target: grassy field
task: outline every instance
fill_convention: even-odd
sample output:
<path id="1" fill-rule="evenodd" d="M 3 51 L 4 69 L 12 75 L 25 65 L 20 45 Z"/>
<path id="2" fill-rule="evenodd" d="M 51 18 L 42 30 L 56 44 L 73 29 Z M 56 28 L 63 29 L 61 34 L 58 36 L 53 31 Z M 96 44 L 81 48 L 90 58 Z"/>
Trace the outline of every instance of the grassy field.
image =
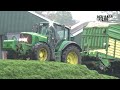
<path id="1" fill-rule="evenodd" d="M 0 79 L 117 79 L 114 77 L 100 74 L 96 71 L 91 70 L 87 69 L 87 67 L 83 65 L 73 65 L 64 63 L 56 62 L 48 62 L 32 61 L 16 60 L 0 60 Z"/>

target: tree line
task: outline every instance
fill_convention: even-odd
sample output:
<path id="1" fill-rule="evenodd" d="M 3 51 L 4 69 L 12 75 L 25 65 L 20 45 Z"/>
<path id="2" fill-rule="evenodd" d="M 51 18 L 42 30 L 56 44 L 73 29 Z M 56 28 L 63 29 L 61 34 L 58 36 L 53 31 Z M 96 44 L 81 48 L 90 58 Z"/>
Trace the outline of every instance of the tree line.
<path id="1" fill-rule="evenodd" d="M 77 21 L 73 19 L 72 15 L 70 11 L 34 11 L 37 13 L 47 18 L 48 18 L 53 21 L 58 22 L 58 23 L 63 24 L 70 27 L 75 24 L 77 23 Z"/>

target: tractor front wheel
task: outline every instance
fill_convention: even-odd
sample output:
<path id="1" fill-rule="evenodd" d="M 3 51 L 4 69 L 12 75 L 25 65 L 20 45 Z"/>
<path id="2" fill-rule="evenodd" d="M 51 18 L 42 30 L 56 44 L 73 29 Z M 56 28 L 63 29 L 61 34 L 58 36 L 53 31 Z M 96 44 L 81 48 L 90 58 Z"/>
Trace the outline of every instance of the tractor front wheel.
<path id="1" fill-rule="evenodd" d="M 37 60 L 44 61 L 48 60 L 49 62 L 50 58 L 50 50 L 47 44 L 43 43 L 39 43 L 41 44 L 36 44 L 34 47 L 33 53 L 34 53 L 33 59 Z"/>
<path id="2" fill-rule="evenodd" d="M 66 63 L 73 64 L 81 64 L 81 57 L 79 49 L 75 46 L 70 46 L 63 51 L 61 61 Z"/>

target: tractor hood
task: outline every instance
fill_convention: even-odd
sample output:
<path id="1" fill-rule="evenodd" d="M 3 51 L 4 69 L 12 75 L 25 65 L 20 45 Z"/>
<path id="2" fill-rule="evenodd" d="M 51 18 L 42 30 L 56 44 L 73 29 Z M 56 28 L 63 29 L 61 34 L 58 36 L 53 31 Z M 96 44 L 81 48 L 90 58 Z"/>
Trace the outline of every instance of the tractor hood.
<path id="1" fill-rule="evenodd" d="M 42 38 L 46 38 L 47 40 L 47 37 L 43 35 L 37 33 L 31 32 L 21 32 L 21 34 L 27 34 L 35 36 L 38 36 Z"/>
<path id="2" fill-rule="evenodd" d="M 47 42 L 47 36 L 37 33 L 31 32 L 21 32 L 21 34 L 31 35 L 30 36 L 31 39 L 28 40 L 32 40 L 29 42 L 32 42 L 33 45 L 40 41 L 45 42 Z M 27 36 L 26 35 L 26 37 L 27 37 Z"/>

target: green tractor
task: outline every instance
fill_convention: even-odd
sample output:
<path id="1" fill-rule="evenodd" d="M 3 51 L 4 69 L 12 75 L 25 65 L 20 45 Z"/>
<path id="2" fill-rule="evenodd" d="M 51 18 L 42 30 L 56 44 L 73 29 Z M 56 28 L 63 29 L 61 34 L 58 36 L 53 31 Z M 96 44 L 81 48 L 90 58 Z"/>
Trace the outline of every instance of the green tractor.
<path id="1" fill-rule="evenodd" d="M 21 31 L 19 40 L 17 40 L 14 36 L 12 40 L 4 40 L 3 43 L 3 50 L 7 51 L 7 58 L 10 59 L 29 59 L 33 60 L 48 61 L 55 60 L 63 62 L 72 64 L 76 64 L 81 63 L 81 56 L 80 52 L 82 51 L 80 47 L 76 42 L 72 41 L 72 38 L 70 36 L 70 29 L 67 27 L 63 25 L 56 23 L 49 23 L 41 22 L 43 23 L 39 23 L 33 30 L 35 31 L 31 32 L 22 32 Z"/>

